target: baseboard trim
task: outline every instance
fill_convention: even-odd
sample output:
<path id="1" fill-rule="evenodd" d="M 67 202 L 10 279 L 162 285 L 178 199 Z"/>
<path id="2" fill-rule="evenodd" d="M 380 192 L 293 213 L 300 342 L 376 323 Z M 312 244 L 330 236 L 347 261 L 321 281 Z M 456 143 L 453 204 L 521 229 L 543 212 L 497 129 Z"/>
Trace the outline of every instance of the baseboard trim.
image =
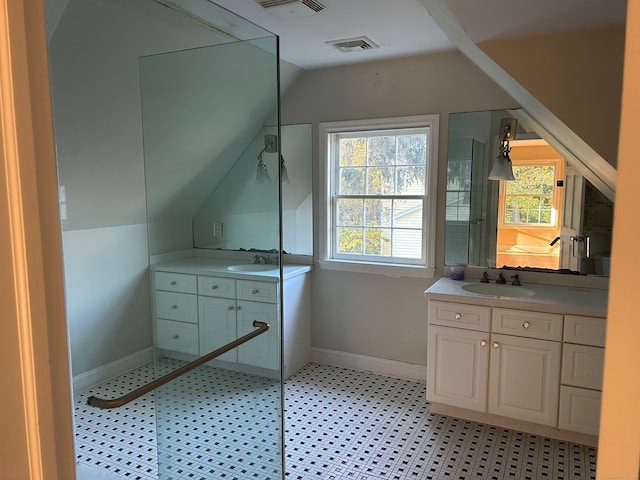
<path id="1" fill-rule="evenodd" d="M 84 389 L 99 384 L 149 363 L 153 360 L 153 347 L 149 347 L 139 351 L 73 377 L 73 390 L 75 391 Z"/>
<path id="2" fill-rule="evenodd" d="M 315 347 L 311 348 L 311 361 L 315 363 L 370 372 L 381 375 L 421 382 L 426 384 L 426 365 L 413 364 L 376 357 L 361 355 L 352 353 Z"/>

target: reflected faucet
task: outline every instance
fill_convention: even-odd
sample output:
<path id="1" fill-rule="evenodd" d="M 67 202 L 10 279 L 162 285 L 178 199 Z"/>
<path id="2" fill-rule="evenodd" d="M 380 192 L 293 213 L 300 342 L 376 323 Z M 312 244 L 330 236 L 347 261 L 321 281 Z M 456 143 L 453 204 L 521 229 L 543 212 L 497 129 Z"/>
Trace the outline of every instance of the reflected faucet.
<path id="1" fill-rule="evenodd" d="M 279 258 L 278 256 L 274 256 L 266 255 L 268 256 L 260 255 L 256 255 L 255 254 L 253 263 L 256 264 L 278 265 L 279 265 Z"/>

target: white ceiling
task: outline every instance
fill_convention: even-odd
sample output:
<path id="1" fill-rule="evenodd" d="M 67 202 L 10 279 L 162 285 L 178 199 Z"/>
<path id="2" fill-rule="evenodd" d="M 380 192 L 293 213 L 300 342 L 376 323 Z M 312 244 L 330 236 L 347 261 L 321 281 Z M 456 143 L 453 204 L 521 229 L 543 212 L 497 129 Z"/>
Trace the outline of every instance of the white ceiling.
<path id="1" fill-rule="evenodd" d="M 282 59 L 306 69 L 312 69 L 351 63 L 437 52 L 454 48 L 424 7 L 437 2 L 446 2 L 458 21 L 474 41 L 565 31 L 625 23 L 626 0 L 374 0 L 316 0 L 326 8 L 312 15 L 284 20 L 273 15 L 254 0 L 210 0 L 258 25 L 280 37 L 280 55 Z M 379 49 L 343 53 L 324 42 L 340 39 L 362 36 L 366 36 L 379 45 Z"/>
<path id="2" fill-rule="evenodd" d="M 450 50 L 454 47 L 426 10 L 432 5 L 445 3 L 471 39 L 477 42 L 486 40 L 549 33 L 620 24 L 625 22 L 627 0 L 315 0 L 326 8 L 312 15 L 284 20 L 273 15 L 254 0 L 203 0 L 215 3 L 279 36 L 281 58 L 302 68 L 309 69 Z M 366 35 L 381 48 L 343 53 L 324 42 Z M 69 0 L 46 0 L 47 12 L 47 30 L 50 37 Z M 202 0 L 154 0 L 163 3 L 175 3 L 186 9 Z"/>
<path id="3" fill-rule="evenodd" d="M 280 55 L 282 59 L 306 69 L 311 69 L 336 65 L 449 50 L 454 48 L 418 0 L 316 0 L 326 8 L 318 13 L 298 18 L 282 19 L 273 15 L 254 0 L 212 0 L 217 4 L 259 25 L 280 37 Z M 343 53 L 324 42 L 356 37 L 365 35 L 381 48 Z"/>

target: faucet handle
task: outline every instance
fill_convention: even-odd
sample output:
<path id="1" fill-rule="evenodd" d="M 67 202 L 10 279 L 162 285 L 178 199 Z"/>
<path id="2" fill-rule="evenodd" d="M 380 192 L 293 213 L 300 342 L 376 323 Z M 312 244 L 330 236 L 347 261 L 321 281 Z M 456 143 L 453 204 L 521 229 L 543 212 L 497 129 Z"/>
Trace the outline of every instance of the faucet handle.
<path id="1" fill-rule="evenodd" d="M 487 272 L 483 272 L 482 278 L 481 278 L 480 282 L 483 283 L 489 283 L 488 273 Z"/>
<path id="2" fill-rule="evenodd" d="M 519 281 L 519 276 L 518 274 L 514 274 L 514 275 L 510 277 L 513 279 L 512 285 L 516 286 L 520 286 L 521 284 L 520 279 Z"/>

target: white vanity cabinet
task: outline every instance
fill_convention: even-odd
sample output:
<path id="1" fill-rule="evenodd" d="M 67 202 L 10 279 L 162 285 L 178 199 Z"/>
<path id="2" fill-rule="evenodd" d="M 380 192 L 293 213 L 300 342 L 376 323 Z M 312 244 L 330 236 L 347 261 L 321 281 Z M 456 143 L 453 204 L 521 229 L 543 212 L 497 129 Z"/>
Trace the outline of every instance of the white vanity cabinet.
<path id="1" fill-rule="evenodd" d="M 555 425 L 557 415 L 562 325 L 562 316 L 515 310 L 429 300 L 429 315 L 427 397 L 432 402 L 548 425 Z"/>
<path id="2" fill-rule="evenodd" d="M 153 295 L 156 342 L 157 347 L 170 351 L 202 356 L 254 330 L 253 321 L 260 321 L 270 324 L 270 329 L 263 334 L 218 357 L 217 360 L 274 370 L 278 370 L 280 363 L 279 351 L 280 331 L 278 308 L 278 282 L 268 281 L 244 280 L 229 277 L 196 275 L 159 271 L 153 273 Z"/>
<path id="3" fill-rule="evenodd" d="M 597 436 L 599 428 L 605 336 L 605 318 L 568 315 L 565 317 L 564 336 L 564 350 L 563 354 L 558 427 L 563 429 Z"/>
<path id="4" fill-rule="evenodd" d="M 574 278 L 565 286 L 527 283 L 523 289 L 491 283 L 483 285 L 484 293 L 477 293 L 477 281 L 458 281 L 442 277 L 424 292 L 428 302 L 427 365 L 427 399 L 430 403 L 430 411 L 584 444 L 596 445 L 598 436 L 606 321 L 607 289 L 573 286 Z"/>

